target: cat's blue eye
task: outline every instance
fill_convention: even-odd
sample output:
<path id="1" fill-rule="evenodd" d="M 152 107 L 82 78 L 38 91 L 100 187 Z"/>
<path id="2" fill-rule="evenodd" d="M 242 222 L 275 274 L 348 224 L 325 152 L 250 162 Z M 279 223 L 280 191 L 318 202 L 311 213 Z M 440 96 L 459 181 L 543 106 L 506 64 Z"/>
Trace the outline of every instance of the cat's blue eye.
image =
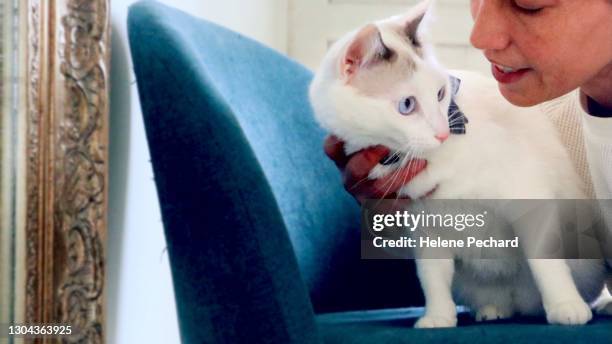
<path id="1" fill-rule="evenodd" d="M 446 86 L 443 86 L 438 92 L 437 98 L 438 96 L 438 101 L 442 101 L 444 99 L 446 90 Z"/>
<path id="2" fill-rule="evenodd" d="M 414 97 L 410 96 L 401 100 L 398 107 L 398 111 L 403 115 L 408 115 L 412 113 L 415 109 L 416 105 L 416 100 Z"/>

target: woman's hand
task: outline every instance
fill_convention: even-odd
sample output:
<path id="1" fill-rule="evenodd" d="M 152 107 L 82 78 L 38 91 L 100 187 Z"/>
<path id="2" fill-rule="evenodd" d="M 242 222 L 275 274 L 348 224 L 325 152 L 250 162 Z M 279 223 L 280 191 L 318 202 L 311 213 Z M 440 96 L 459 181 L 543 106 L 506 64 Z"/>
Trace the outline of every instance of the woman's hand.
<path id="1" fill-rule="evenodd" d="M 406 184 L 416 175 L 426 167 L 427 163 L 425 160 L 414 160 L 401 169 L 397 172 L 381 178 L 373 180 L 368 178 L 370 171 L 385 157 L 390 153 L 389 148 L 382 146 L 378 146 L 362 150 L 348 156 L 344 153 L 344 142 L 332 135 L 326 138 L 324 145 L 325 152 L 329 158 L 335 162 L 342 174 L 345 188 L 360 204 L 367 199 L 378 199 L 385 198 L 394 199 L 398 198 L 397 192 L 402 186 Z"/>

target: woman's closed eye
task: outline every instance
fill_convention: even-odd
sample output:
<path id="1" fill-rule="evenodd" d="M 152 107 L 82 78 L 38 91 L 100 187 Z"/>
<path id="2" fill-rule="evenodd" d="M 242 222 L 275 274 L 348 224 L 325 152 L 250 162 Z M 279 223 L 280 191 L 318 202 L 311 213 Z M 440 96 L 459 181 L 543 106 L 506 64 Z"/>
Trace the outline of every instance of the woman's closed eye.
<path id="1" fill-rule="evenodd" d="M 514 0 L 516 1 L 512 1 L 513 7 L 517 9 L 520 12 L 524 14 L 530 15 L 534 15 L 540 13 L 545 7 L 545 3 L 540 2 L 536 1 L 518 0 Z"/>

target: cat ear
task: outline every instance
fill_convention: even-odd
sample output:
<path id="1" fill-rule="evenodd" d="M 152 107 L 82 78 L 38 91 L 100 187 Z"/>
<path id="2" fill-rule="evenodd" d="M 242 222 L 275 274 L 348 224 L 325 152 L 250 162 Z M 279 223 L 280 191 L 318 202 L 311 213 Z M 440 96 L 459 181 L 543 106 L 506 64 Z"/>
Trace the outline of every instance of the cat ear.
<path id="1" fill-rule="evenodd" d="M 404 34 L 408 37 L 413 46 L 418 48 L 422 46 L 418 36 L 418 31 L 424 19 L 428 13 L 433 1 L 428 0 L 424 0 L 415 6 L 410 13 L 402 18 L 402 22 Z"/>
<path id="2" fill-rule="evenodd" d="M 340 66 L 341 74 L 349 81 L 357 73 L 359 69 L 369 66 L 377 62 L 390 59 L 393 53 L 390 49 L 385 46 L 382 40 L 381 33 L 375 24 L 369 24 L 359 31 L 353 40 L 349 45 L 341 61 Z"/>

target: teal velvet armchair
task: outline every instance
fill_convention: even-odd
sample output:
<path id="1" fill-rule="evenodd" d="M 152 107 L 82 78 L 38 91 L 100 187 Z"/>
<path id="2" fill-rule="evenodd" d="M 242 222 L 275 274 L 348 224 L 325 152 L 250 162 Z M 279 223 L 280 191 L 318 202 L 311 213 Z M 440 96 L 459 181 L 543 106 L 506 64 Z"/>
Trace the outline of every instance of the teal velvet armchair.
<path id="1" fill-rule="evenodd" d="M 130 42 L 169 252 L 182 342 L 187 343 L 385 343 L 473 342 L 500 340 L 551 342 L 577 342 L 585 338 L 585 328 L 555 327 L 547 326 L 542 318 L 474 325 L 464 313 L 458 329 L 414 330 L 411 326 L 421 313 L 422 297 L 412 262 L 407 260 L 361 260 L 359 249 L 359 207 L 343 189 L 338 170 L 323 154 L 322 144 L 325 133 L 314 123 L 307 95 L 311 72 L 280 54 L 234 32 L 155 2 L 144 1 L 131 6 L 128 19 Z M 596 341 L 612 338 L 612 322 L 599 319 L 588 327 L 587 337 Z"/>

